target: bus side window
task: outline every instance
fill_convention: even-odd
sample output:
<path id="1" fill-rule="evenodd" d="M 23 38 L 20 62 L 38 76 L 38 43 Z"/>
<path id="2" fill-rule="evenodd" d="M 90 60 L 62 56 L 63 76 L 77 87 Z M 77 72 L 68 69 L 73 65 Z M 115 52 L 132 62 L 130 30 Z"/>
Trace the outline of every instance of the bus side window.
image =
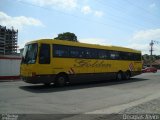
<path id="1" fill-rule="evenodd" d="M 114 51 L 110 51 L 110 59 L 114 60 L 118 60 L 119 58 L 119 53 Z"/>
<path id="2" fill-rule="evenodd" d="M 50 45 L 48 44 L 41 44 L 39 58 L 39 63 L 42 64 L 50 64 Z"/>
<path id="3" fill-rule="evenodd" d="M 98 58 L 101 59 L 106 59 L 107 57 L 106 51 L 102 50 L 98 50 Z"/>
<path id="4" fill-rule="evenodd" d="M 54 57 L 61 57 L 61 58 L 65 57 L 69 57 L 69 55 L 68 50 L 69 50 L 68 46 L 62 45 L 58 45 L 54 44 L 53 46 L 52 44 L 53 56 Z"/>
<path id="5" fill-rule="evenodd" d="M 77 47 L 74 47 L 70 46 L 69 48 L 68 46 L 69 52 L 68 50 L 69 54 L 68 56 L 71 58 L 78 58 L 79 56 L 79 52 Z"/>
<path id="6" fill-rule="evenodd" d="M 141 54 L 135 53 L 134 56 L 134 60 L 137 61 L 141 61 Z"/>

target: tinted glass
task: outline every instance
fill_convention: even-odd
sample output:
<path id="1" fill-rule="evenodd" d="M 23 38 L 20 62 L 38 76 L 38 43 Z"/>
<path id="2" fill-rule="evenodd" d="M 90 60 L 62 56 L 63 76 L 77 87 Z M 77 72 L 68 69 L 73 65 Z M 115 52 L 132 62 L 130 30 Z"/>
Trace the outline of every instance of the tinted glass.
<path id="1" fill-rule="evenodd" d="M 50 45 L 48 44 L 41 44 L 39 58 L 39 63 L 42 64 L 49 64 L 50 62 Z"/>
<path id="2" fill-rule="evenodd" d="M 38 48 L 38 44 L 36 43 L 32 44 L 29 44 L 25 46 L 23 51 L 22 58 L 22 62 L 20 63 L 25 64 L 34 64 L 36 61 Z"/>
<path id="3" fill-rule="evenodd" d="M 62 45 L 58 45 L 54 44 L 53 47 L 53 57 L 57 57 L 72 58 L 77 58 L 94 59 L 106 59 L 110 60 L 108 59 L 117 60 L 141 60 L 141 54 L 135 53 L 126 52 L 116 51 L 106 50 L 91 48 L 80 47 L 72 46 Z"/>

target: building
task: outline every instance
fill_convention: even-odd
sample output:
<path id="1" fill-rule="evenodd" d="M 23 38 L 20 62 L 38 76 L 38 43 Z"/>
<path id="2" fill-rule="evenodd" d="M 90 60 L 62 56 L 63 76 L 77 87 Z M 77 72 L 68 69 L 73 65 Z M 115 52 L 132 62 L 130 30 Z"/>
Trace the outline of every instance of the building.
<path id="1" fill-rule="evenodd" d="M 0 55 L 16 55 L 17 53 L 17 46 L 18 34 L 18 30 L 14 30 L 13 28 L 9 29 L 8 29 L 5 27 L 0 25 Z"/>
<path id="2" fill-rule="evenodd" d="M 160 69 L 160 59 L 158 59 L 152 62 L 148 61 L 144 61 L 143 59 L 143 67 L 145 67 L 143 68 L 152 66 L 158 69 Z"/>
<path id="3" fill-rule="evenodd" d="M 152 66 L 158 68 L 156 69 L 160 69 L 160 59 L 156 60 L 152 63 Z"/>

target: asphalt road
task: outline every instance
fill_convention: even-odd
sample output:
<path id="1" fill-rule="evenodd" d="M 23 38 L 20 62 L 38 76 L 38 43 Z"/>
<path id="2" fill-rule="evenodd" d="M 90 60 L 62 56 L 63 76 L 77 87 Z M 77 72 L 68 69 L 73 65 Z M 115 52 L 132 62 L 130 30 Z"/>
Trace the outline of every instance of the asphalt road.
<path id="1" fill-rule="evenodd" d="M 68 86 L 62 88 L 58 88 L 54 86 L 46 87 L 42 85 L 35 85 L 24 83 L 23 81 L 5 82 L 0 82 L 0 113 L 3 114 L 7 113 L 20 114 L 57 114 L 57 118 L 66 118 L 66 116 L 70 117 L 76 114 L 111 114 L 116 113 L 121 114 L 130 113 L 134 114 L 135 113 L 160 113 L 160 107 L 159 109 L 160 103 L 160 70 L 156 73 L 145 73 L 141 75 L 135 77 L 130 80 L 115 81 L 109 81 L 101 83 L 93 83 L 83 84 Z M 64 116 L 59 117 L 58 114 L 63 114 Z"/>

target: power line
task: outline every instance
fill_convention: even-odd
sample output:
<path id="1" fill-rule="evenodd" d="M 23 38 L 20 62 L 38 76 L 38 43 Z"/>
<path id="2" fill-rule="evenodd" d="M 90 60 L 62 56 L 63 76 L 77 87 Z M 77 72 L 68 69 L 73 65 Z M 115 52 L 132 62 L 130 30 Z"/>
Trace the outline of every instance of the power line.
<path id="1" fill-rule="evenodd" d="M 127 13 L 125 9 L 124 11 L 124 6 L 123 8 L 118 5 L 116 5 L 120 7 L 116 7 L 110 4 L 109 5 L 104 2 L 103 2 L 100 0 L 95 0 L 96 2 L 102 5 L 110 8 L 114 10 L 117 9 L 119 13 L 120 12 L 122 13 L 120 14 Z M 146 18 L 144 22 L 143 20 L 143 23 L 152 24 L 156 23 L 154 22 L 149 20 L 153 18 Z M 147 27 L 143 25 L 138 23 L 134 24 L 136 23 L 130 23 L 132 24 L 139 27 L 139 25 L 145 27 Z M 130 21 L 130 19 L 128 19 L 128 17 L 125 17 L 126 20 Z M 141 15 L 138 11 L 139 16 L 144 16 L 142 15 Z M 123 18 L 121 16 L 118 16 L 119 19 L 120 17 Z M 136 18 L 131 16 L 130 17 L 132 17 L 134 19 Z M 136 16 L 137 18 L 139 17 L 137 16 Z M 136 14 L 137 14 L 137 13 L 136 12 Z M 113 16 L 113 15 L 112 14 L 112 16 Z M 114 16 L 115 16 L 115 15 L 114 14 Z M 146 17 L 146 16 L 145 15 L 145 17 Z M 155 21 L 155 20 L 154 19 L 154 21 Z M 150 21 L 150 22 L 149 23 L 149 21 Z"/>
<path id="2" fill-rule="evenodd" d="M 154 14 L 155 16 L 160 17 L 160 16 L 157 16 L 157 14 L 155 14 L 144 8 L 137 4 L 135 4 L 135 3 L 128 0 L 126 0 L 127 2 L 136 7 L 142 10 L 147 13 L 147 14 L 152 15 Z"/>
<path id="3" fill-rule="evenodd" d="M 160 16 L 157 16 L 157 15 L 151 12 L 148 10 L 140 6 L 141 5 L 135 4 L 134 2 L 131 2 L 132 1 L 126 0 L 126 2 L 128 2 L 129 4 L 145 12 L 147 14 L 152 16 L 151 18 L 147 18 L 147 20 L 149 20 L 152 19 L 153 21 L 152 22 L 156 20 L 153 19 L 153 16 L 155 17 L 156 16 L 156 17 L 160 17 Z M 154 15 L 153 14 L 154 14 Z"/>
<path id="4" fill-rule="evenodd" d="M 121 18 L 124 19 L 122 16 L 120 16 L 119 14 L 118 15 L 117 14 L 115 15 L 115 14 L 111 14 L 111 16 L 113 16 L 118 19 L 119 21 L 121 21 L 121 24 L 123 22 L 124 24 L 127 25 L 128 22 L 131 21 L 131 19 L 128 19 L 128 17 L 125 17 L 125 19 L 126 21 L 122 20 L 118 18 Z M 110 5 L 109 6 L 103 2 L 100 1 L 100 0 L 97 1 L 97 0 L 96 1 L 98 3 L 102 5 L 110 8 L 115 10 L 115 9 L 119 9 L 119 11 L 118 12 L 122 11 L 123 9 L 121 9 L 117 7 L 114 7 L 112 5 Z M 146 27 L 146 26 L 144 26 L 145 25 L 139 24 L 139 23 L 135 23 L 135 22 L 133 23 L 133 22 L 130 22 L 129 27 L 131 24 L 138 27 Z M 120 12 L 123 13 L 127 11 L 124 11 L 124 12 Z M 109 15 L 110 13 L 108 13 Z M 114 8 L 116 8 L 114 9 Z M 126 21 L 128 21 L 126 22 Z"/>
<path id="5" fill-rule="evenodd" d="M 28 5 L 41 8 L 49 11 L 53 10 L 58 13 L 62 14 L 66 16 L 70 16 L 75 18 L 79 20 L 80 19 L 87 22 L 92 22 L 103 25 L 108 27 L 108 26 L 120 29 L 122 29 L 122 27 L 113 25 L 106 23 L 102 22 L 87 18 L 81 17 L 76 15 L 70 14 L 57 10 L 53 8 L 52 9 L 40 6 L 26 2 L 22 1 L 16 1 L 18 2 L 25 5 Z M 118 21 L 115 19 L 114 19 L 110 18 L 114 21 Z M 132 29 L 130 28 L 128 29 L 127 30 L 131 29 L 129 30 L 132 31 Z M 126 24 L 125 22 L 124 24 Z M 123 28 L 124 30 L 124 27 Z"/>

